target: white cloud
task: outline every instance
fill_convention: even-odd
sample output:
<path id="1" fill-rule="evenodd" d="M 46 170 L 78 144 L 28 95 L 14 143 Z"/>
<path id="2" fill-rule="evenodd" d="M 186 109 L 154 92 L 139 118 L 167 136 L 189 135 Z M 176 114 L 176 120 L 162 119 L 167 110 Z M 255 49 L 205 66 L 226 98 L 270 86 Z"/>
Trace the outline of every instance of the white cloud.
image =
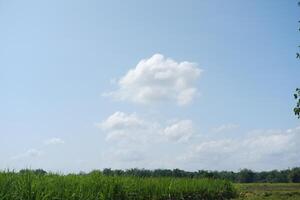
<path id="1" fill-rule="evenodd" d="M 128 114 L 121 112 L 116 112 L 97 125 L 100 128 L 106 133 L 106 141 L 119 141 L 124 143 L 133 142 L 143 143 L 148 142 L 160 142 L 165 141 L 178 142 L 185 141 L 189 140 L 194 132 L 194 128 L 191 120 L 180 120 L 166 126 L 163 122 L 160 122 L 148 119 L 143 118 L 134 113 L 132 114 Z"/>
<path id="2" fill-rule="evenodd" d="M 27 150 L 27 151 L 23 153 L 12 157 L 12 160 L 15 160 L 29 158 L 33 158 L 40 157 L 43 153 L 42 151 L 35 149 L 31 149 Z"/>
<path id="3" fill-rule="evenodd" d="M 147 138 L 146 139 L 146 134 L 151 128 L 152 124 L 147 122 L 140 118 L 134 113 L 132 114 L 128 114 L 121 112 L 116 112 L 110 116 L 105 120 L 97 125 L 100 128 L 107 134 L 106 136 L 106 140 L 109 141 L 119 141 L 124 143 L 131 142 L 140 142 L 141 140 L 145 141 Z"/>
<path id="4" fill-rule="evenodd" d="M 32 149 L 28 150 L 25 154 L 26 156 L 33 157 L 37 157 L 42 155 L 42 152 L 36 149 Z"/>
<path id="5" fill-rule="evenodd" d="M 182 120 L 168 126 L 163 130 L 163 134 L 168 140 L 173 141 L 179 142 L 181 141 L 185 141 L 189 140 L 194 132 L 194 129 L 193 124 L 191 120 Z"/>
<path id="6" fill-rule="evenodd" d="M 116 112 L 110 116 L 104 121 L 102 123 L 98 124 L 99 127 L 105 130 L 114 130 L 133 129 L 137 129 L 143 127 L 145 123 L 144 122 L 143 120 L 139 119 L 135 113 L 131 114 L 127 114 L 122 112 Z"/>
<path id="7" fill-rule="evenodd" d="M 65 143 L 64 140 L 60 139 L 62 138 L 58 138 L 54 137 L 56 138 L 51 138 L 45 141 L 45 144 L 48 145 L 53 145 L 64 144 Z"/>
<path id="8" fill-rule="evenodd" d="M 300 165 L 299 155 L 300 147 L 300 127 L 286 130 L 257 130 L 228 136 L 209 134 L 201 135 L 197 134 L 195 124 L 190 120 L 152 120 L 146 117 L 142 117 L 134 113 L 130 114 L 120 112 L 116 112 L 98 125 L 102 130 L 109 145 L 110 150 L 103 152 L 105 158 L 108 163 L 113 162 L 112 166 L 121 167 L 150 167 L 155 168 L 163 166 L 167 166 L 173 168 L 177 167 L 190 170 L 206 169 L 213 170 L 238 170 L 241 168 L 250 168 L 256 170 L 260 170 L 283 169 Z M 218 129 L 220 131 L 236 128 L 238 127 L 234 125 L 225 125 Z"/>
<path id="9" fill-rule="evenodd" d="M 224 124 L 218 127 L 213 128 L 212 131 L 218 133 L 222 132 L 231 131 L 236 129 L 239 128 L 239 125 L 230 123 L 228 124 Z"/>
<path id="10" fill-rule="evenodd" d="M 300 164 L 300 160 L 298 159 L 297 155 L 300 150 L 300 128 L 297 128 L 284 131 L 276 131 L 276 132 L 268 130 L 264 131 L 260 131 L 260 134 L 251 134 L 241 138 L 219 139 L 209 140 L 200 142 L 189 149 L 187 153 L 180 157 L 180 160 L 184 162 L 192 162 L 202 168 L 223 170 L 228 169 L 250 168 L 257 169 L 267 169 L 284 168 L 296 166 Z"/>
<path id="11" fill-rule="evenodd" d="M 110 93 L 104 95 L 112 96 L 119 100 L 125 100 L 137 103 L 147 104 L 165 101 L 174 101 L 179 105 L 184 105 L 190 103 L 194 98 L 197 93 L 196 82 L 202 70 L 197 67 L 197 64 L 185 61 L 183 62 L 177 62 L 160 54 L 155 54 L 150 58 L 141 60 L 136 67 L 128 71 L 118 82 L 119 89 Z"/>

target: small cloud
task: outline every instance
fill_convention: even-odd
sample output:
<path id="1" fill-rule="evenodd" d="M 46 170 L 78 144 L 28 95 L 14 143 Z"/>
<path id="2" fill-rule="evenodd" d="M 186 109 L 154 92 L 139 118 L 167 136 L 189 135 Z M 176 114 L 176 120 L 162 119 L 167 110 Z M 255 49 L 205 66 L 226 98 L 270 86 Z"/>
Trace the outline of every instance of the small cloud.
<path id="1" fill-rule="evenodd" d="M 218 127 L 213 128 L 212 131 L 216 133 L 224 132 L 229 131 L 231 131 L 239 128 L 239 125 L 238 124 L 234 124 L 230 123 L 231 124 L 224 124 Z"/>
<path id="2" fill-rule="evenodd" d="M 114 113 L 105 120 L 100 123 L 97 123 L 96 126 L 106 133 L 106 140 L 108 141 L 112 141 L 125 143 L 132 142 L 138 142 L 147 140 L 149 135 L 148 133 L 152 128 L 152 126 L 154 126 L 151 122 L 147 122 L 136 114 L 135 113 L 129 114 L 121 112 L 120 113 L 119 111 Z"/>
<path id="3" fill-rule="evenodd" d="M 58 138 L 54 137 L 56 138 L 52 138 L 45 141 L 45 144 L 48 145 L 53 145 L 64 144 L 65 143 L 64 140 L 60 139 L 62 138 Z"/>
<path id="4" fill-rule="evenodd" d="M 193 124 L 191 120 L 181 120 L 166 127 L 163 131 L 163 135 L 169 140 L 178 142 L 185 141 L 189 140 L 193 133 L 194 133 L 194 129 Z"/>
<path id="5" fill-rule="evenodd" d="M 197 65 L 198 64 L 185 61 L 181 62 L 177 62 L 170 58 L 166 58 L 160 54 L 155 54 L 151 57 L 140 61 L 135 68 L 131 69 L 123 76 L 117 82 L 119 89 L 115 91 L 104 93 L 103 96 L 111 96 L 118 100 L 124 100 L 141 104 L 148 104 L 166 101 L 174 101 L 179 105 L 184 105 L 189 104 L 193 100 L 197 93 L 196 83 L 202 71 Z"/>
<path id="6" fill-rule="evenodd" d="M 104 130 L 113 130 L 132 129 L 136 129 L 141 127 L 144 125 L 144 121 L 138 118 L 138 117 L 135 113 L 131 114 L 128 114 L 121 112 L 118 111 L 116 112 L 110 116 L 104 121 L 99 124 L 96 124 L 98 127 Z"/>
<path id="7" fill-rule="evenodd" d="M 43 153 L 42 151 L 35 149 L 30 149 L 28 150 L 24 153 L 14 156 L 10 159 L 15 160 L 26 158 L 33 158 L 40 157 Z"/>

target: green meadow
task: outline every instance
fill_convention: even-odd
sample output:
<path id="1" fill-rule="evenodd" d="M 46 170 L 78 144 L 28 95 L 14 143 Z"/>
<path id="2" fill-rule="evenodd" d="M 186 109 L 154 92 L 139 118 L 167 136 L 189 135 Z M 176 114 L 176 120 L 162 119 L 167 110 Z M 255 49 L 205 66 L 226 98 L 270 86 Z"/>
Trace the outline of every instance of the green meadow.
<path id="1" fill-rule="evenodd" d="M 0 200 L 217 200 L 229 199 L 240 200 L 300 200 L 300 183 L 233 183 L 226 180 L 211 178 L 166 177 L 147 177 L 116 175 L 105 175 L 99 171 L 95 171 L 88 174 L 70 174 L 66 175 L 51 173 L 37 173 L 37 171 L 26 170 L 22 172 L 0 172 Z"/>
<path id="2" fill-rule="evenodd" d="M 243 200 L 241 199 L 250 200 L 299 200 L 300 198 L 300 183 L 247 183 L 249 184 L 244 183 L 242 184 L 234 184 L 237 189 L 238 193 L 238 198 L 236 199 Z"/>
<path id="3" fill-rule="evenodd" d="M 237 196 L 237 191 L 231 182 L 225 180 L 207 179 L 175 178 L 148 178 L 134 177 L 112 176 L 104 176 L 100 173 L 91 173 L 87 175 L 64 175 L 52 174 L 40 175 L 29 172 L 23 173 L 2 172 L 0 175 L 0 200 L 164 200 L 205 199 L 209 200 L 216 199 L 231 199 Z"/>

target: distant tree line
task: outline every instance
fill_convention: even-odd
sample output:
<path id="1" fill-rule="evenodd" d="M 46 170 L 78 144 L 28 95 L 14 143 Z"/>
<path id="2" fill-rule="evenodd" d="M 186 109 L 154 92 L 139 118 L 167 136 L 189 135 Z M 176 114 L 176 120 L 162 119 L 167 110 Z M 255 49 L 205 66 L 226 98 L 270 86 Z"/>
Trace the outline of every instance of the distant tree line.
<path id="1" fill-rule="evenodd" d="M 137 169 L 137 168 L 125 170 L 113 169 L 108 168 L 101 170 L 94 170 L 88 173 L 82 172 L 78 174 L 83 175 L 95 173 L 99 173 L 105 176 L 125 176 L 148 177 L 165 177 L 188 178 L 202 178 L 223 179 L 238 183 L 288 183 L 286 182 L 300 183 L 300 167 L 296 168 L 283 170 L 277 170 L 257 172 L 253 171 L 249 169 L 243 169 L 238 172 L 228 171 L 213 171 L 201 170 L 193 172 L 186 171 L 178 169 L 157 169 L 153 170 L 143 169 Z M 24 173 L 29 171 L 36 174 L 41 175 L 47 175 L 47 172 L 41 169 L 31 170 L 26 169 L 18 171 L 20 173 Z"/>

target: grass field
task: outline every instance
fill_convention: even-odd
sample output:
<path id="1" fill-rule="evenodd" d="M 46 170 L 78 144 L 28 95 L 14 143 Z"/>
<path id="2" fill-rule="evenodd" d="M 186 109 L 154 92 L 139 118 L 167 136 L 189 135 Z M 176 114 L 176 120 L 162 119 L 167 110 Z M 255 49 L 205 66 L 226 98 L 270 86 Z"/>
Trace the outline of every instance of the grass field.
<path id="1" fill-rule="evenodd" d="M 300 184 L 292 183 L 262 183 L 240 184 L 233 184 L 225 180 L 206 179 L 174 178 L 146 178 L 119 176 L 105 176 L 100 173 L 91 173 L 87 175 L 65 175 L 51 174 L 41 175 L 30 172 L 22 173 L 0 172 L 0 200 L 201 200 L 213 200 L 232 199 L 239 200 L 243 199 L 248 200 L 300 200 Z"/>
<path id="2" fill-rule="evenodd" d="M 219 199 L 231 199 L 236 196 L 236 189 L 230 182 L 222 180 L 204 179 L 170 178 L 140 178 L 136 177 L 106 176 L 97 173 L 86 175 L 65 175 L 67 176 L 53 174 L 41 175 L 30 173 L 19 174 L 15 173 L 0 173 L 0 200 L 179 200 L 186 199 L 191 200 L 204 199 L 208 200 Z"/>
<path id="3" fill-rule="evenodd" d="M 300 184 L 298 183 L 253 183 L 249 184 L 234 184 L 237 189 L 239 194 L 239 198 L 237 199 L 254 200 L 300 200 Z"/>

